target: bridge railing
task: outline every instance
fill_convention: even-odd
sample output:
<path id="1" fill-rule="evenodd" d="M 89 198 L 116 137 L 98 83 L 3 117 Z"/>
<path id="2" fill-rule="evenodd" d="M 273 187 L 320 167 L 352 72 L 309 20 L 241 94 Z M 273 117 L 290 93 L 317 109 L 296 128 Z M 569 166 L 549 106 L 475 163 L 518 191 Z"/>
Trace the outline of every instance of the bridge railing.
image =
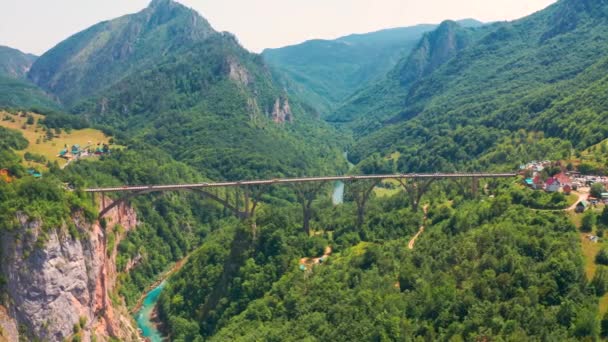
<path id="1" fill-rule="evenodd" d="M 412 173 L 410 174 L 370 175 L 354 175 L 338 176 L 316 177 L 282 178 L 278 178 L 263 180 L 249 180 L 222 182 L 208 182 L 188 184 L 148 185 L 113 187 L 94 188 L 84 189 L 85 192 L 101 193 L 106 192 L 148 191 L 168 191 L 184 189 L 203 188 L 232 187 L 259 185 L 283 184 L 313 182 L 330 181 L 380 180 L 385 179 L 418 179 L 479 178 L 510 178 L 518 175 L 515 173 Z"/>

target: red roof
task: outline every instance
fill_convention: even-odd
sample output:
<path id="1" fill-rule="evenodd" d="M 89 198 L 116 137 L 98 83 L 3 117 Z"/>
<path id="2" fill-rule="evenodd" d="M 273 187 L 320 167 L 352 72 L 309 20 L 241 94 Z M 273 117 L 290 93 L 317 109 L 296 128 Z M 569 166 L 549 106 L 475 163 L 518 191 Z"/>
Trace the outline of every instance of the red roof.
<path id="1" fill-rule="evenodd" d="M 559 173 L 553 178 L 555 178 L 562 184 L 571 184 L 572 181 L 571 180 L 568 176 L 563 173 Z"/>
<path id="2" fill-rule="evenodd" d="M 553 183 L 557 181 L 557 179 L 555 178 L 551 178 L 547 179 L 547 180 L 545 184 L 548 186 L 552 185 Z"/>

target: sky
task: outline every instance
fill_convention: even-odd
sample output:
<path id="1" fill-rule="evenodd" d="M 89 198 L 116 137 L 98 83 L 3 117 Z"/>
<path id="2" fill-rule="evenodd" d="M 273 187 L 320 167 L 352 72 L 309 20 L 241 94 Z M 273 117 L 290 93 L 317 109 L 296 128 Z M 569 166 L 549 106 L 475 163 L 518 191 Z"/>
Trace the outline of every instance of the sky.
<path id="1" fill-rule="evenodd" d="M 208 20 L 216 30 L 233 32 L 245 48 L 258 53 L 265 48 L 272 48 L 295 44 L 314 38 L 331 39 L 354 33 L 365 33 L 387 28 L 408 26 L 423 23 L 438 23 L 446 19 L 474 18 L 486 22 L 517 19 L 547 7 L 556 0 L 177 0 L 183 4 L 196 10 Z M 149 0 L 0 0 L 0 45 L 6 45 L 23 51 L 40 55 L 67 37 L 101 21 L 136 12 L 147 6 Z"/>

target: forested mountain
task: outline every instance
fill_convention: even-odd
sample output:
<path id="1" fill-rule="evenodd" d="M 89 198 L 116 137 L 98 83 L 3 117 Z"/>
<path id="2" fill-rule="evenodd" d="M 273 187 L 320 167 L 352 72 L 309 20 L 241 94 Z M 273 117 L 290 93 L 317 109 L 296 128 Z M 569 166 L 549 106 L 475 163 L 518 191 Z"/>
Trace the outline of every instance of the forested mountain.
<path id="1" fill-rule="evenodd" d="M 0 108 L 20 108 L 57 109 L 61 106 L 55 101 L 53 97 L 32 83 L 25 80 L 16 79 L 0 75 Z"/>
<path id="2" fill-rule="evenodd" d="M 27 76 L 29 81 L 0 76 L 0 107 L 21 107 L 1 112 L 6 128 L 0 128 L 0 326 L 0 337 L 20 335 L 22 340 L 77 341 L 141 340 L 130 313 L 152 285 L 165 279 L 156 311 L 163 333 L 173 341 L 316 341 L 392 340 L 433 341 L 589 341 L 608 336 L 608 315 L 603 317 L 608 290 L 608 269 L 595 264 L 608 245 L 601 241 L 582 253 L 591 233 L 602 240 L 608 225 L 608 209 L 592 209 L 581 215 L 566 211 L 580 196 L 529 190 L 514 179 L 413 179 L 404 183 L 351 180 L 342 185 L 341 205 L 331 199 L 341 184 L 302 183 L 186 191 L 130 193 L 102 217 L 97 216 L 118 194 L 91 196 L 84 188 L 149 184 L 178 184 L 302 175 L 509 170 L 522 161 L 553 159 L 574 162 L 569 156 L 608 137 L 606 93 L 608 82 L 608 0 L 563 0 L 524 19 L 481 26 L 473 21 L 443 23 L 307 43 L 265 52 L 265 57 L 247 52 L 232 34 L 217 32 L 198 13 L 170 0 L 155 0 L 143 11 L 98 24 L 65 40 L 36 60 Z M 111 151 L 72 159 L 64 169 L 29 150 L 79 132 L 85 141 L 87 125 L 104 130 Z M 606 143 L 585 153 L 604 169 Z M 22 110 L 34 105 L 59 107 L 64 113 L 50 111 L 44 116 Z M 578 221 L 590 222 L 590 233 L 577 232 Z M 356 165 L 349 168 L 342 153 L 346 148 Z M 542 175 L 561 170 L 557 163 L 547 167 Z M 236 206 L 252 212 L 244 218 Z"/>
<path id="3" fill-rule="evenodd" d="M 425 32 L 433 31 L 438 25 L 422 24 L 416 26 L 383 30 L 364 34 L 355 34 L 331 40 L 312 40 L 296 45 L 275 49 L 266 49 L 262 54 L 265 60 L 273 69 L 277 77 L 288 92 L 298 96 L 307 102 L 323 115 L 327 115 L 357 90 L 369 84 L 382 78 L 398 62 L 400 57 L 409 53 Z M 465 27 L 476 27 L 483 24 L 475 20 L 469 19 L 460 21 Z"/>
<path id="4" fill-rule="evenodd" d="M 28 108 L 32 107 L 43 108 L 57 108 L 58 104 L 50 96 L 33 84 L 26 80 L 27 74 L 37 57 L 31 54 L 27 54 L 15 49 L 4 46 L 0 46 L 0 108 L 14 107 L 21 108 Z"/>
<path id="5" fill-rule="evenodd" d="M 461 35 L 469 37 L 465 44 L 453 44 L 459 40 L 442 39 L 441 28 L 424 38 L 413 53 L 406 57 L 389 74 L 386 80 L 357 94 L 351 101 L 332 116 L 334 121 L 351 121 L 346 125 L 353 129 L 359 142 L 353 150 L 353 157 L 358 160 L 375 151 L 390 152 L 401 151 L 403 156 L 399 163 L 402 170 L 443 170 L 461 167 L 496 148 L 501 141 L 518 130 L 541 131 L 550 136 L 565 139 L 574 146 L 583 147 L 601 140 L 605 135 L 601 124 L 605 118 L 598 97 L 590 101 L 576 100 L 580 95 L 590 100 L 591 85 L 596 91 L 601 84 L 603 59 L 608 51 L 606 43 L 608 28 L 607 1 L 562 0 L 548 8 L 523 19 L 507 23 L 499 23 L 477 29 L 460 28 Z M 416 65 L 436 66 L 430 69 L 417 69 Z M 576 107 L 566 105 L 575 101 L 582 106 Z M 426 46 L 434 45 L 440 48 L 427 50 Z M 451 49 L 453 54 L 444 54 Z"/>
<path id="6" fill-rule="evenodd" d="M 0 75 L 15 79 L 23 79 L 26 77 L 27 73 L 37 57 L 37 56 L 31 54 L 27 54 L 15 49 L 5 46 L 0 46 Z"/>
<path id="7" fill-rule="evenodd" d="M 109 21 L 102 22 L 70 37 L 42 55 L 31 68 L 28 77 L 34 82 L 46 90 L 58 96 L 62 102 L 69 106 L 108 87 L 129 74 L 157 64 L 161 58 L 171 54 L 178 48 L 186 48 L 217 34 L 210 26 L 207 21 L 195 12 L 179 4 L 169 0 L 153 0 L 147 8 L 136 14 L 128 15 Z"/>
<path id="8" fill-rule="evenodd" d="M 241 178 L 259 176 L 265 173 L 279 174 L 312 173 L 328 161 L 339 157 L 334 130 L 315 117 L 296 99 L 290 98 L 275 83 L 260 56 L 247 52 L 230 33 L 218 33 L 196 12 L 170 0 L 155 0 L 141 12 L 98 24 L 65 40 L 39 58 L 29 74 L 29 78 L 58 97 L 71 112 L 83 116 L 93 124 L 103 125 L 114 131 L 124 132 L 165 149 L 175 158 L 195 166 L 213 178 Z"/>

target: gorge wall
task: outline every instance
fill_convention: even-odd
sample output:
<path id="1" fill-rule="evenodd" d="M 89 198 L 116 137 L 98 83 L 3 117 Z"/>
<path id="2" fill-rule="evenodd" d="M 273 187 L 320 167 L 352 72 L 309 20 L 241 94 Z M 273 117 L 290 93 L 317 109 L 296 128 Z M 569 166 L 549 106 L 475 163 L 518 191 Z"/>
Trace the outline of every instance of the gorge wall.
<path id="1" fill-rule="evenodd" d="M 103 341 L 112 336 L 124 341 L 138 340 L 137 330 L 124 304 L 118 300 L 112 301 L 109 296 L 115 286 L 117 273 L 115 262 L 118 244 L 125 233 L 137 226 L 136 212 L 128 206 L 117 206 L 108 213 L 103 224 L 98 221 L 89 224 L 79 213 L 73 214 L 69 225 L 73 224 L 79 236 L 74 238 L 74 229 L 68 229 L 68 223 L 59 228 L 43 229 L 43 221 L 31 219 L 23 214 L 18 215 L 20 226 L 18 230 L 0 233 L 1 273 L 5 280 L 0 310 L 7 314 L 0 316 L 0 339 L 15 340 L 15 326 L 20 327 L 19 332 L 26 339 L 35 338 L 46 341 L 62 341 L 68 339 L 77 332 L 82 341 L 90 341 L 94 335 L 97 341 Z M 110 233 L 114 235 L 114 243 L 107 244 Z"/>

